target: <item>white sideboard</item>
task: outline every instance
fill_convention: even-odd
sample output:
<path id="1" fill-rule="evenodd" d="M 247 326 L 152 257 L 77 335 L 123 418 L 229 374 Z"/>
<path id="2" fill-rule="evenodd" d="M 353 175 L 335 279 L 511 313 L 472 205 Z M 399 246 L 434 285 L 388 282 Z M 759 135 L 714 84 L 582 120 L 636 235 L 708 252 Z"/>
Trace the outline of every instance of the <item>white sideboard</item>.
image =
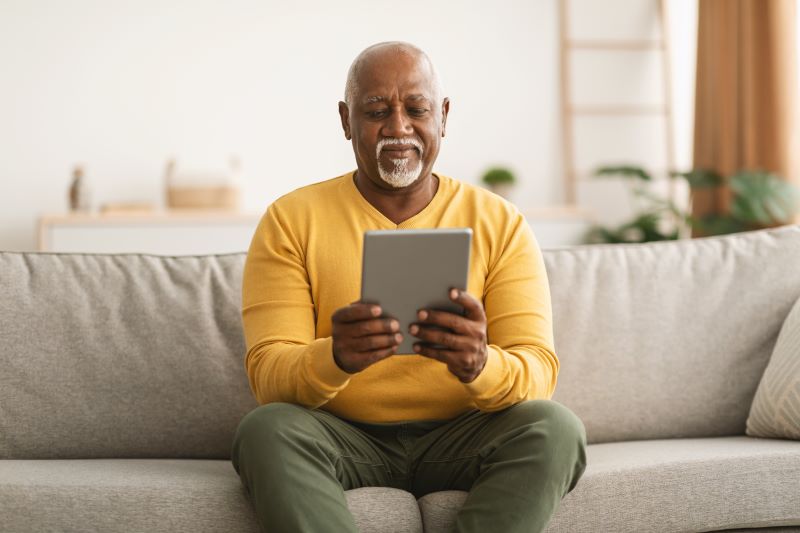
<path id="1" fill-rule="evenodd" d="M 529 209 L 522 212 L 532 229 L 541 249 L 545 249 L 583 244 L 586 234 L 591 227 L 593 218 L 590 212 L 576 207 L 564 206 L 562 207 L 546 207 Z"/>
<path id="2" fill-rule="evenodd" d="M 39 251 L 59 252 L 110 253 L 145 253 L 161 255 L 196 255 L 247 251 L 252 237 L 260 218 L 259 214 L 244 214 L 222 211 L 194 210 L 171 210 L 162 212 L 111 214 L 106 213 L 90 214 L 77 213 L 42 216 L 39 221 Z"/>
<path id="3" fill-rule="evenodd" d="M 260 214 L 245 214 L 220 211 L 196 210 L 170 210 L 137 214 L 79 213 L 41 216 L 39 222 L 39 251 L 59 252 L 106 253 L 145 253 L 161 255 L 196 255 L 247 251 L 253 234 L 260 218 Z M 531 226 L 541 248 L 580 244 L 589 224 L 589 216 L 576 208 L 534 208 L 523 212 Z"/>

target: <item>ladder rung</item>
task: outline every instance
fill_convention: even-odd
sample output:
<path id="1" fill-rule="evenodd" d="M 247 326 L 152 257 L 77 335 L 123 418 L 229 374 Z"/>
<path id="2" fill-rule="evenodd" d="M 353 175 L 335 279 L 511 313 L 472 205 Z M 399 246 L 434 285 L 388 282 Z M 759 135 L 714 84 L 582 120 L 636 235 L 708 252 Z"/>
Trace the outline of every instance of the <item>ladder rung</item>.
<path id="1" fill-rule="evenodd" d="M 617 41 L 610 40 L 606 41 L 602 40 L 593 41 L 583 40 L 567 40 L 566 46 L 574 50 L 652 50 L 663 49 L 665 45 L 664 40 L 635 40 L 625 41 L 621 40 Z"/>
<path id="2" fill-rule="evenodd" d="M 568 109 L 570 113 L 576 115 L 642 115 L 653 114 L 664 115 L 669 113 L 667 106 L 632 106 L 624 105 L 622 106 L 574 106 Z"/>

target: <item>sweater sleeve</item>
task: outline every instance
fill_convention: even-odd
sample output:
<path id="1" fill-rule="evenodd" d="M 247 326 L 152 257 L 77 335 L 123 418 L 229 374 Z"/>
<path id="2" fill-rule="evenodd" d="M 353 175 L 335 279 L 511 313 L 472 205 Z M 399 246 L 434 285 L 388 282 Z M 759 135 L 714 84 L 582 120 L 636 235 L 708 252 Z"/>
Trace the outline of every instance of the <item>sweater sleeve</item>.
<path id="1" fill-rule="evenodd" d="M 502 239 L 502 247 L 490 266 L 484 292 L 484 305 L 487 317 L 488 339 L 488 358 L 483 371 L 474 381 L 465 385 L 478 408 L 485 411 L 499 410 L 528 399 L 549 399 L 555 390 L 559 364 L 554 348 L 551 303 L 548 280 L 542 255 L 530 228 L 522 215 L 517 213 Z"/>
<path id="2" fill-rule="evenodd" d="M 245 264 L 242 289 L 242 316 L 247 349 L 245 365 L 252 391 L 259 403 L 290 402 L 313 408 L 326 403 L 348 384 L 350 375 L 340 369 L 333 359 L 331 337 L 315 339 L 315 312 L 305 260 L 306 255 L 302 241 L 282 216 L 278 207 L 273 203 L 260 222 L 252 240 Z"/>

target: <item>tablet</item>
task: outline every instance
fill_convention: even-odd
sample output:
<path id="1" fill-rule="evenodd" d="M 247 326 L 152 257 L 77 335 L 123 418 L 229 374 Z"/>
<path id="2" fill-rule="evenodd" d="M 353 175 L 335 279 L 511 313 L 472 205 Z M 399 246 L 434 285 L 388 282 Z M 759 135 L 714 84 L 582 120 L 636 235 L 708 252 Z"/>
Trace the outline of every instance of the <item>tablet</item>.
<path id="1" fill-rule="evenodd" d="M 417 320 L 417 311 L 424 308 L 444 310 L 463 315 L 463 307 L 452 302 L 448 294 L 450 288 L 466 289 L 468 277 L 472 231 L 469 227 L 448 229 L 392 230 L 367 231 L 364 235 L 362 265 L 361 302 L 380 304 L 384 316 L 399 320 L 403 340 L 396 354 L 414 354 L 413 344 L 420 341 L 408 332 L 409 325 Z"/>

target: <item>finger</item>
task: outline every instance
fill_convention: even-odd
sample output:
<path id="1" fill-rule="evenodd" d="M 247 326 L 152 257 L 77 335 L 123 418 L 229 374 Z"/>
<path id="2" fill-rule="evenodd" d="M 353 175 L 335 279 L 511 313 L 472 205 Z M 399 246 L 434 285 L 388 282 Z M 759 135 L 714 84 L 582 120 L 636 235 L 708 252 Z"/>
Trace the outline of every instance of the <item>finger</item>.
<path id="1" fill-rule="evenodd" d="M 472 320 L 486 320 L 485 313 L 482 303 L 466 291 L 454 288 L 451 288 L 449 295 L 451 300 L 461 305 L 465 308 L 465 316 Z"/>
<path id="2" fill-rule="evenodd" d="M 414 343 L 413 348 L 414 352 L 420 355 L 434 359 L 449 365 L 455 356 L 455 351 L 432 347 L 420 342 Z"/>
<path id="3" fill-rule="evenodd" d="M 375 351 L 369 357 L 369 363 L 373 364 L 379 361 L 387 358 L 393 355 L 397 352 L 397 346 L 393 346 L 391 347 Z"/>
<path id="4" fill-rule="evenodd" d="M 397 346 L 393 346 L 386 348 L 377 350 L 370 352 L 355 353 L 350 359 L 352 366 L 352 370 L 345 370 L 352 374 L 362 371 L 373 364 L 394 354 L 397 352 Z"/>
<path id="5" fill-rule="evenodd" d="M 416 343 L 413 348 L 417 354 L 437 360 L 447 365 L 449 372 L 465 383 L 471 382 L 479 375 L 482 368 L 474 364 L 465 366 L 463 361 L 459 358 L 459 352 L 432 347 L 421 343 Z"/>
<path id="6" fill-rule="evenodd" d="M 431 344 L 436 344 L 444 346 L 449 350 L 462 351 L 467 351 L 470 347 L 469 339 L 453 333 L 453 332 L 414 324 L 409 329 L 410 333 L 421 340 Z"/>
<path id="7" fill-rule="evenodd" d="M 466 318 L 451 312 L 426 309 L 418 311 L 417 316 L 421 323 L 430 324 L 445 328 L 461 334 L 466 334 L 469 330 L 469 325 Z"/>
<path id="8" fill-rule="evenodd" d="M 348 323 L 375 318 L 381 315 L 382 310 L 380 306 L 376 304 L 372 304 L 356 302 L 347 306 L 337 309 L 333 314 L 331 318 L 332 322 Z"/>
<path id="9" fill-rule="evenodd" d="M 376 319 L 376 318 L 346 323 L 340 323 L 336 328 L 336 334 L 354 338 L 380 334 L 391 334 L 399 331 L 400 325 L 397 320 L 390 318 L 384 318 Z"/>
<path id="10" fill-rule="evenodd" d="M 369 352 L 387 349 L 389 348 L 398 346 L 402 342 L 403 336 L 397 332 L 396 334 L 384 335 L 374 335 L 352 339 L 348 347 L 355 352 Z"/>

